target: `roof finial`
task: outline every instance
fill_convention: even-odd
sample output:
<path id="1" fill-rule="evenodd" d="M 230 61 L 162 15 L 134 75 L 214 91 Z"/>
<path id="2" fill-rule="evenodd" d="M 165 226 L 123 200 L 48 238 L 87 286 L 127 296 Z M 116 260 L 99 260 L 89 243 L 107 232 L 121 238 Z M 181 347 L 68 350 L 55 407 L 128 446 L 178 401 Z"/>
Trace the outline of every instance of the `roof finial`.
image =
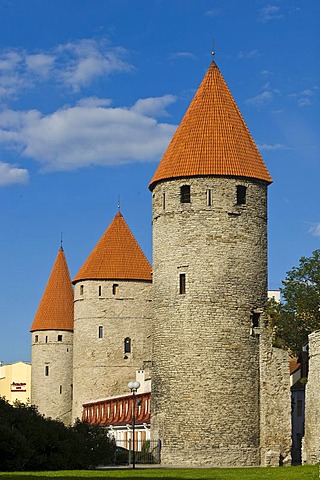
<path id="1" fill-rule="evenodd" d="M 118 212 L 120 212 L 120 194 L 118 194 Z"/>
<path id="2" fill-rule="evenodd" d="M 215 53 L 214 46 L 214 39 L 212 39 L 212 53 L 211 51 L 212 56 L 214 56 L 216 52 Z"/>
<path id="3" fill-rule="evenodd" d="M 61 232 L 60 246 L 60 250 L 63 250 L 63 232 Z"/>

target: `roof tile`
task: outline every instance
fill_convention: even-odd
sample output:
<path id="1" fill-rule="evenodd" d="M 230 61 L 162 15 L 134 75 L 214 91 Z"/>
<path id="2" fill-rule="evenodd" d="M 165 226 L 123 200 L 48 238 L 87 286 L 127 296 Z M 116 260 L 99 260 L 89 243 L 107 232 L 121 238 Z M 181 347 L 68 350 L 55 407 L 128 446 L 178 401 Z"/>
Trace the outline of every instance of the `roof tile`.
<path id="1" fill-rule="evenodd" d="M 73 283 L 83 280 L 92 279 L 136 280 L 151 281 L 151 266 L 134 237 L 120 212 L 118 212 L 78 273 L 73 280 Z"/>
<path id="2" fill-rule="evenodd" d="M 234 176 L 254 178 L 270 183 L 272 182 L 271 177 L 226 83 L 216 64 L 212 62 L 199 88 L 169 145 L 149 185 L 151 191 L 157 182 L 177 178 L 197 176 Z"/>
<path id="3" fill-rule="evenodd" d="M 31 328 L 30 332 L 41 330 L 64 330 L 73 331 L 74 321 L 74 293 L 68 268 L 63 249 L 60 248 L 40 303 Z"/>

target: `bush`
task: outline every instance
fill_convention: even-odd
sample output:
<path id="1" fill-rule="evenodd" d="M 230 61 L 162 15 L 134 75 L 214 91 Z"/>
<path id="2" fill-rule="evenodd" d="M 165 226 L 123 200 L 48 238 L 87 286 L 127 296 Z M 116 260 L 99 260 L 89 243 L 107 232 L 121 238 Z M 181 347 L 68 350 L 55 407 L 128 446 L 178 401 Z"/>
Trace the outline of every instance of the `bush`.
<path id="1" fill-rule="evenodd" d="M 0 397 L 0 471 L 7 471 L 83 469 L 103 464 L 111 463 L 115 452 L 115 442 L 110 437 L 106 428 L 77 421 L 73 427 L 67 427 L 62 422 L 46 418 L 40 414 L 34 406 L 29 406 L 19 403 L 12 406 L 4 399 Z"/>

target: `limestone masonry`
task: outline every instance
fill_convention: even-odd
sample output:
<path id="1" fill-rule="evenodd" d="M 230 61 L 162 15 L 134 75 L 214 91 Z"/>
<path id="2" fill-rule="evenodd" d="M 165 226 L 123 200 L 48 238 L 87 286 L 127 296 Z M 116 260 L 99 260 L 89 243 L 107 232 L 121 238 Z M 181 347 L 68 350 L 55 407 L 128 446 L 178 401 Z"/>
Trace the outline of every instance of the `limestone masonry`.
<path id="1" fill-rule="evenodd" d="M 164 155 L 150 183 L 152 197 L 153 263 L 152 269 L 120 213 L 116 216 L 74 279 L 73 306 L 61 295 L 64 312 L 40 305 L 32 329 L 32 366 L 33 372 L 32 401 L 44 414 L 70 422 L 82 415 L 82 404 L 99 399 L 128 393 L 127 383 L 134 378 L 136 370 L 144 370 L 152 382 L 151 399 L 151 438 L 161 440 L 161 461 L 163 465 L 234 466 L 277 465 L 290 462 L 290 394 L 288 357 L 285 352 L 273 348 L 266 326 L 267 284 L 267 189 L 272 180 L 237 106 L 216 64 L 212 62 L 191 104 Z M 50 278 L 44 296 L 57 286 Z M 71 280 L 64 276 L 59 279 L 71 287 Z M 62 317 L 72 315 L 72 327 Z M 48 308 L 52 321 L 48 320 Z"/>

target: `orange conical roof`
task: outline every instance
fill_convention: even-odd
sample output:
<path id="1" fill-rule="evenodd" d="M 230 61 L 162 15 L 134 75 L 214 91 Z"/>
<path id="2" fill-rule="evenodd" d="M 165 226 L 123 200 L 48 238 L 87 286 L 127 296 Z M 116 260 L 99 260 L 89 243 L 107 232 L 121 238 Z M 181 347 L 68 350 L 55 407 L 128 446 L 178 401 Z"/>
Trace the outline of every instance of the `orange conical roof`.
<path id="1" fill-rule="evenodd" d="M 74 283 L 81 280 L 95 279 L 140 280 L 151 281 L 151 266 L 134 237 L 120 212 L 118 212 L 105 232 L 72 282 Z"/>
<path id="2" fill-rule="evenodd" d="M 157 182 L 177 178 L 199 176 L 230 176 L 255 178 L 271 184 L 272 179 L 254 142 L 252 137 L 226 83 L 214 60 L 210 66 L 183 119 L 171 141 L 149 185 L 151 191 Z"/>
<path id="3" fill-rule="evenodd" d="M 58 253 L 45 290 L 30 330 L 31 332 L 39 330 L 64 330 L 73 331 L 74 319 L 74 295 L 70 275 L 62 246 Z"/>

